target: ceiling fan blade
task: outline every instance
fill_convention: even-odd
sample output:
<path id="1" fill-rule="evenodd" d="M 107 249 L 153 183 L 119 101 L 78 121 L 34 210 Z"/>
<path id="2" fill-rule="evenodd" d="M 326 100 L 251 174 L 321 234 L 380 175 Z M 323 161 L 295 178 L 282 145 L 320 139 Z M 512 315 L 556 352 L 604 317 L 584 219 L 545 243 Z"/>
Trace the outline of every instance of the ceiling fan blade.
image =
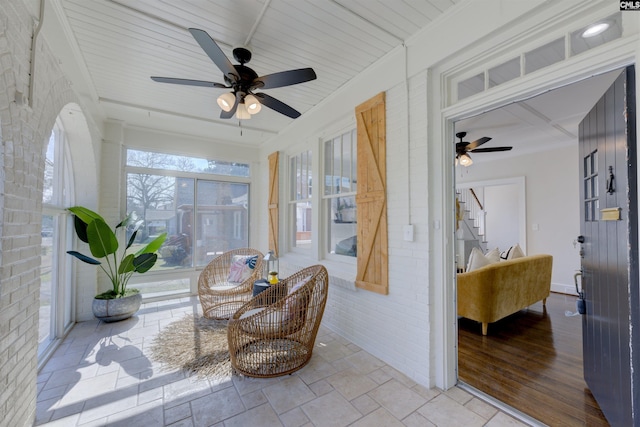
<path id="1" fill-rule="evenodd" d="M 476 153 L 496 152 L 503 151 L 508 151 L 512 149 L 514 147 L 489 147 L 487 148 L 481 148 L 473 150 L 471 150 L 471 152 Z"/>
<path id="2" fill-rule="evenodd" d="M 176 78 L 164 77 L 160 77 L 152 76 L 151 79 L 157 82 L 166 83 L 195 86 L 205 87 L 226 88 L 230 88 L 230 87 L 220 83 L 206 81 L 187 79 Z"/>
<path id="3" fill-rule="evenodd" d="M 252 88 L 270 89 L 302 83 L 313 80 L 317 78 L 316 74 L 312 68 L 304 68 L 300 69 L 291 70 L 265 75 L 257 78 L 251 83 Z"/>
<path id="4" fill-rule="evenodd" d="M 473 150 L 477 147 L 484 144 L 492 139 L 493 138 L 487 137 L 483 137 L 481 138 L 476 140 L 472 142 L 467 145 L 466 150 L 469 151 Z"/>
<path id="5" fill-rule="evenodd" d="M 223 110 L 221 111 L 220 118 L 223 119 L 228 119 L 232 118 L 236 111 L 240 102 L 240 94 L 238 91 L 236 94 L 236 99 L 234 104 L 231 110 L 227 112 Z"/>
<path id="6" fill-rule="evenodd" d="M 226 76 L 233 81 L 237 81 L 239 78 L 238 74 L 235 68 L 214 40 L 210 37 L 208 33 L 203 30 L 193 28 L 189 28 L 190 32 L 205 52 L 224 74 Z"/>
<path id="7" fill-rule="evenodd" d="M 301 113 L 284 103 L 275 98 L 263 93 L 255 93 L 254 96 L 256 96 L 262 105 L 263 105 L 291 118 L 295 118 L 300 117 Z"/>

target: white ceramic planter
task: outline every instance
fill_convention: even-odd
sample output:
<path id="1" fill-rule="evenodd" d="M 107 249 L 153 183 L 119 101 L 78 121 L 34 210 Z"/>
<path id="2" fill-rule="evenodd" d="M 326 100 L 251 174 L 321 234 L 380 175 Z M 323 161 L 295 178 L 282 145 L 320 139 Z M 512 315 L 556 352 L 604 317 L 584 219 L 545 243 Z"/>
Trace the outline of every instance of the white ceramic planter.
<path id="1" fill-rule="evenodd" d="M 142 299 L 142 295 L 138 293 L 121 298 L 111 299 L 94 299 L 92 305 L 93 314 L 97 318 L 105 322 L 113 322 L 127 319 L 137 312 L 141 305 Z"/>

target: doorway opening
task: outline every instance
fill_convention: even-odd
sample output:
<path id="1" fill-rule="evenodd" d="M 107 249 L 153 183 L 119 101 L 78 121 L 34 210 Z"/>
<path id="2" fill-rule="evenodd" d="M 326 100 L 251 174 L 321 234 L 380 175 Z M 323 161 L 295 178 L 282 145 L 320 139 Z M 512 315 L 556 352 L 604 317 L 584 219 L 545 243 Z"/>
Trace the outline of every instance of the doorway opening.
<path id="1" fill-rule="evenodd" d="M 576 314 L 574 275 L 580 268 L 579 246 L 576 241 L 579 231 L 579 197 L 578 124 L 621 72 L 617 70 L 574 83 L 525 100 L 512 103 L 474 117 L 458 120 L 455 124 L 455 132 L 467 132 L 467 140 L 472 141 L 485 137 L 492 138 L 482 146 L 514 146 L 509 152 L 471 152 L 474 164 L 469 167 L 458 165 L 455 172 L 456 190 L 485 181 L 523 177 L 527 183 L 524 212 L 515 211 L 507 203 L 487 204 L 488 200 L 480 200 L 487 217 L 524 216 L 524 234 L 514 233 L 511 239 L 501 230 L 499 221 L 487 221 L 485 250 L 497 248 L 502 255 L 513 245 L 519 245 L 526 254 L 549 254 L 553 256 L 552 293 L 546 307 L 539 303 L 489 325 L 488 336 L 483 336 L 478 324 L 459 318 L 458 331 L 458 378 L 465 383 L 533 418 L 551 425 L 608 425 L 582 378 L 582 319 Z M 457 263 L 466 270 L 468 259 L 464 258 Z M 491 242 L 491 234 L 500 237 L 499 243 Z"/>

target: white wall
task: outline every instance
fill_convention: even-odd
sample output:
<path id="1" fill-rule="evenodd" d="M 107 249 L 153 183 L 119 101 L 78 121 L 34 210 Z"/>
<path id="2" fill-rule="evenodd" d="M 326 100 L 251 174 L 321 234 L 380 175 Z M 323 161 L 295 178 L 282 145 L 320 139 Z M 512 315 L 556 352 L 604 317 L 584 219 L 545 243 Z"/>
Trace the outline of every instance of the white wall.
<path id="1" fill-rule="evenodd" d="M 519 224 L 518 219 L 520 215 L 519 206 L 519 198 L 520 196 L 518 187 L 514 185 L 497 185 L 485 187 L 484 192 L 484 205 L 486 214 L 487 248 L 493 248 L 498 247 L 501 252 L 507 249 L 517 243 L 519 244 L 524 236 L 520 236 Z"/>
<path id="2" fill-rule="evenodd" d="M 573 275 L 580 266 L 579 249 L 572 244 L 579 234 L 579 190 L 578 151 L 577 140 L 575 145 L 558 149 L 551 152 L 541 152 L 490 162 L 484 162 L 479 154 L 472 165 L 463 175 L 456 174 L 459 183 L 525 176 L 526 188 L 526 221 L 527 244 L 525 250 L 527 254 L 536 254 L 547 253 L 553 255 L 554 259 L 552 282 L 552 290 L 560 292 L 575 293 L 575 287 L 573 283 Z"/>
<path id="3" fill-rule="evenodd" d="M 389 177 L 388 198 L 390 259 L 390 295 L 381 296 L 352 288 L 355 269 L 324 261 L 331 276 L 329 304 L 325 317 L 326 325 L 422 384 L 449 387 L 455 383 L 455 321 L 454 292 L 447 286 L 454 282 L 453 215 L 453 179 L 444 163 L 451 160 L 443 141 L 449 141 L 442 115 L 453 92 L 439 66 L 445 61 L 452 63 L 442 71 L 456 76 L 456 66 L 481 54 L 482 43 L 498 46 L 511 43 L 515 39 L 523 40 L 523 31 L 535 32 L 540 23 L 546 22 L 559 11 L 546 11 L 559 5 L 546 1 L 512 2 L 487 1 L 461 1 L 452 11 L 406 43 L 406 47 L 395 50 L 314 108 L 262 147 L 261 158 L 277 150 L 287 153 L 300 151 L 302 147 L 315 147 L 324 129 L 352 115 L 355 106 L 381 91 L 386 91 L 388 98 L 388 154 L 403 161 L 388 159 L 387 166 Z M 560 266 L 553 279 L 564 284 L 570 280 L 575 258 L 567 254 L 575 233 L 564 228 L 560 231 L 572 237 L 567 241 L 549 219 L 557 209 L 553 199 L 543 208 L 529 208 L 526 215 L 539 225 L 539 232 L 528 241 L 529 251 L 551 252 Z M 298 258 L 286 253 L 286 245 L 280 236 L 283 264 L 293 268 L 318 261 L 317 258 Z M 414 223 L 416 234 L 415 242 L 402 242 L 400 224 Z M 432 82 L 424 92 L 414 92 L 426 70 L 427 82 Z M 260 223 L 265 246 L 267 238 L 267 219 L 263 216 Z M 266 167 L 262 179 L 262 204 L 266 205 Z M 526 163 L 547 162 L 547 158 L 531 157 Z M 541 43 L 538 37 L 531 36 L 528 42 L 537 46 Z M 409 92 L 410 102 L 395 101 Z M 532 176 L 533 184 L 544 181 L 544 177 Z M 410 76 L 409 91 L 404 85 L 406 76 Z M 563 13 L 570 10 L 571 4 L 563 4 Z M 524 175 L 514 170 L 504 176 Z M 539 198 L 537 191 L 532 191 L 529 197 Z M 395 127 L 399 127 L 398 136 L 392 136 Z M 286 224 L 281 220 L 279 229 L 284 230 Z M 281 185 L 285 178 L 281 171 Z M 551 239 L 557 244 L 546 244 Z M 526 31 L 520 24 L 526 22 Z M 281 210 L 281 219 L 287 214 Z"/>
<path id="4" fill-rule="evenodd" d="M 427 196 L 424 184 L 427 180 L 427 168 L 423 167 L 426 154 L 426 95 L 427 80 L 425 74 L 419 74 L 409 81 L 409 93 L 405 84 L 398 84 L 386 91 L 387 155 L 387 199 L 389 254 L 389 295 L 382 295 L 354 288 L 356 268 L 354 263 L 333 262 L 322 258 L 302 257 L 297 254 L 286 253 L 286 245 L 281 243 L 280 267 L 286 275 L 309 264 L 320 263 L 326 265 L 330 276 L 330 289 L 323 324 L 383 360 L 389 363 L 414 380 L 427 386 L 432 385 L 430 366 L 429 340 L 430 336 L 427 240 L 428 224 L 426 212 Z M 412 243 L 403 240 L 402 227 L 409 223 L 414 225 L 415 239 Z M 322 132 L 308 135 L 308 147 L 313 148 Z M 409 108 L 414 120 L 406 119 Z M 295 154 L 299 149 L 299 144 L 290 150 Z M 345 114 L 354 114 L 352 109 Z"/>
<path id="5" fill-rule="evenodd" d="M 44 152 L 56 118 L 67 105 L 80 103 L 43 38 L 38 36 L 34 47 L 32 41 L 39 14 L 34 2 L 18 0 L 3 0 L 0 5 L 0 132 L 0 424 L 10 426 L 32 425 L 35 418 L 38 338 L 38 320 L 40 287 L 42 192 L 44 169 Z M 88 150 L 78 150 L 87 156 L 82 159 L 72 158 L 73 162 L 82 161 L 90 173 L 75 175 L 85 180 L 79 182 L 76 201 L 94 201 L 97 187 L 95 154 L 92 149 L 99 145 L 98 130 L 93 126 L 90 131 L 84 132 L 82 141 L 74 139 Z M 16 102 L 16 91 L 24 94 L 28 100 L 26 104 Z M 32 48 L 36 51 L 33 75 L 30 71 Z"/>

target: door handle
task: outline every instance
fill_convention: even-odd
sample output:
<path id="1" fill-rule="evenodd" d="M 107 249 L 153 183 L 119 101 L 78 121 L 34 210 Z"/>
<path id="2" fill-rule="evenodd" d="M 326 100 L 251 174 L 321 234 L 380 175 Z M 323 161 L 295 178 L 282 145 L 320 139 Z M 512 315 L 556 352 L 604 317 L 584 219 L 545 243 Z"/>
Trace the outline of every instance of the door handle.
<path id="1" fill-rule="evenodd" d="M 580 247 L 579 254 L 581 258 L 584 258 L 584 254 L 585 254 L 583 245 L 585 241 L 585 237 L 583 235 L 579 235 L 575 241 L 574 242 L 574 248 L 576 242 L 580 244 Z"/>
<path id="2" fill-rule="evenodd" d="M 576 302 L 576 307 L 579 314 L 584 315 L 586 312 L 586 306 L 584 298 L 584 292 L 582 289 L 582 271 L 579 271 L 574 274 L 574 281 L 578 298 Z M 580 276 L 581 280 L 580 288 L 578 285 L 578 276 Z"/>

